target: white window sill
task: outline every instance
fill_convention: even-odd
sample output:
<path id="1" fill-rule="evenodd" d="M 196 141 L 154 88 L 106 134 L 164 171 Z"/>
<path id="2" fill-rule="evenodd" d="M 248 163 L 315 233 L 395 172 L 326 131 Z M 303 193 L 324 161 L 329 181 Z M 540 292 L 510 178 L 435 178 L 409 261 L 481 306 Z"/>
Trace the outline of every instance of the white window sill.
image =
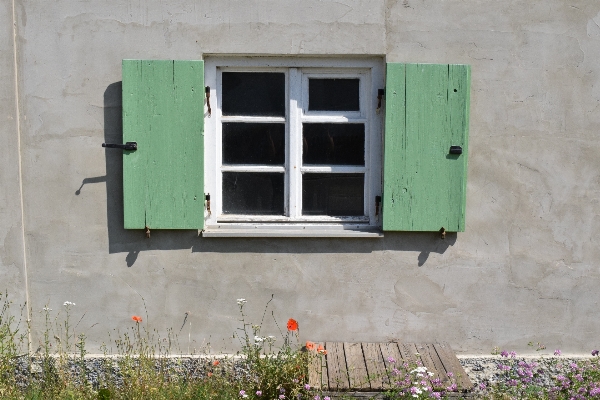
<path id="1" fill-rule="evenodd" d="M 292 226 L 283 224 L 279 225 L 271 224 L 267 225 L 253 224 L 219 224 L 215 225 L 208 225 L 202 232 L 202 237 L 309 237 L 313 238 L 326 237 L 333 238 L 337 237 L 374 238 L 379 238 L 383 237 L 383 233 L 380 228 L 371 226 L 359 226 L 355 225 L 347 226 L 342 226 L 296 225 Z"/>

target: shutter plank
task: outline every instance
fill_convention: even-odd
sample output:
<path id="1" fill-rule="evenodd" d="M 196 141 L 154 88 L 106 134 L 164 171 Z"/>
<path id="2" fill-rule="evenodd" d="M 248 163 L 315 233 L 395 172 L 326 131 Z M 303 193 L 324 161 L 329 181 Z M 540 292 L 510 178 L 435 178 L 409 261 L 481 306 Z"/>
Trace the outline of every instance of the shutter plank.
<path id="1" fill-rule="evenodd" d="M 124 198 L 125 228 L 178 229 L 202 229 L 204 220 L 203 161 L 203 128 L 204 114 L 203 61 L 141 60 L 123 60 L 123 141 L 137 141 L 139 150 L 132 152 L 124 152 Z"/>
<path id="2" fill-rule="evenodd" d="M 384 230 L 427 231 L 436 231 L 443 227 L 448 231 L 464 231 L 466 188 L 466 173 L 469 93 L 469 67 L 464 65 L 410 64 L 391 64 L 387 65 L 386 102 L 386 122 L 384 168 L 384 209 L 383 224 Z M 463 147 L 463 155 L 449 155 L 450 145 L 459 145 Z"/>

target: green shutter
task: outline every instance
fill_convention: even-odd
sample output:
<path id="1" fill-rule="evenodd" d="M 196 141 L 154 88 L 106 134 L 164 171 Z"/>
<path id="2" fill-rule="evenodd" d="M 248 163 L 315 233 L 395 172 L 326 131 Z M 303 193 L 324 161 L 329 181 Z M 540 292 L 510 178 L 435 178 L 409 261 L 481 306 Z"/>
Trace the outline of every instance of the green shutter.
<path id="1" fill-rule="evenodd" d="M 124 225 L 126 229 L 141 229 L 147 226 L 152 229 L 202 229 L 204 220 L 203 157 L 204 89 L 204 61 L 144 60 L 123 60 L 122 68 L 123 78 L 123 142 L 137 142 L 137 151 L 123 151 Z"/>
<path id="2" fill-rule="evenodd" d="M 438 231 L 443 227 L 447 232 L 465 231 L 466 182 L 468 146 L 468 131 L 470 84 L 470 65 L 407 64 L 387 63 L 386 92 L 383 213 L 383 229 L 402 231 Z M 462 146 L 462 155 L 449 154 L 450 146 Z"/>

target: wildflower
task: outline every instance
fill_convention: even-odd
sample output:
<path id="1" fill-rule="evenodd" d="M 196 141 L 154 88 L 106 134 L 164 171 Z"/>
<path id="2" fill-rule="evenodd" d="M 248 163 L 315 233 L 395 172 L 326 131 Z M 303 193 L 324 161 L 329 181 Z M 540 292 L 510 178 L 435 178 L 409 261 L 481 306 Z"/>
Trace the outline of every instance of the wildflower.
<path id="1" fill-rule="evenodd" d="M 246 303 L 247 303 L 246 299 L 242 298 L 238 298 L 240 299 L 237 299 L 237 304 L 241 306 Z"/>
<path id="2" fill-rule="evenodd" d="M 598 356 L 598 355 L 600 352 L 599 350 L 593 350 L 591 354 L 593 355 L 591 356 Z"/>
<path id="3" fill-rule="evenodd" d="M 132 315 L 132 320 L 136 322 L 137 323 L 143 322 L 142 321 L 142 317 L 134 315 L 133 317 Z"/>
<path id="4" fill-rule="evenodd" d="M 556 356 L 560 356 L 561 355 L 561 351 L 560 349 L 556 349 L 554 352 L 555 357 Z"/>
<path id="5" fill-rule="evenodd" d="M 68 301 L 65 301 L 63 304 L 63 306 L 75 306 L 76 304 L 72 302 Z"/>
<path id="6" fill-rule="evenodd" d="M 314 349 L 315 345 L 313 342 L 309 341 L 307 341 L 306 344 L 306 349 L 312 351 Z"/>
<path id="7" fill-rule="evenodd" d="M 395 363 L 396 361 L 393 357 L 389 356 L 387 359 L 388 362 L 391 363 Z"/>
<path id="8" fill-rule="evenodd" d="M 445 389 L 448 391 L 456 391 L 457 389 L 457 385 L 458 384 L 454 383 Z"/>
<path id="9" fill-rule="evenodd" d="M 262 396 L 262 391 L 258 390 L 257 392 L 256 390 L 256 396 L 258 396 L 258 397 Z"/>
<path id="10" fill-rule="evenodd" d="M 208 372 L 207 375 L 208 377 L 212 377 L 213 373 L 212 372 Z"/>
<path id="11" fill-rule="evenodd" d="M 508 357 L 509 353 L 505 350 L 504 350 L 499 354 L 503 357 Z"/>
<path id="12" fill-rule="evenodd" d="M 329 396 L 326 396 L 322 399 L 325 400 L 331 400 Z"/>
<path id="13" fill-rule="evenodd" d="M 486 390 L 487 388 L 486 384 L 482 382 L 482 383 L 479 384 L 479 389 L 482 390 Z"/>
<path id="14" fill-rule="evenodd" d="M 447 372 L 447 376 L 450 378 L 452 378 L 454 376 L 452 372 Z"/>
<path id="15" fill-rule="evenodd" d="M 242 390 L 239 393 L 239 394 L 242 398 L 246 398 L 249 396 L 244 392 L 246 391 Z"/>
<path id="16" fill-rule="evenodd" d="M 327 352 L 322 345 L 319 345 L 317 349 L 317 351 L 319 354 L 326 355 L 327 353 Z"/>
<path id="17" fill-rule="evenodd" d="M 320 396 L 319 395 L 315 395 L 313 400 L 320 400 Z"/>
<path id="18" fill-rule="evenodd" d="M 264 339 L 262 337 L 256 336 L 255 335 L 254 340 L 256 343 L 260 343 L 263 342 Z"/>
<path id="19" fill-rule="evenodd" d="M 44 311 L 49 312 L 47 311 L 52 311 L 52 309 L 48 307 L 44 307 L 43 310 Z"/>
<path id="20" fill-rule="evenodd" d="M 298 329 L 298 322 L 295 320 L 291 318 L 290 318 L 287 323 L 287 327 L 288 331 L 297 331 Z"/>
<path id="21" fill-rule="evenodd" d="M 427 375 L 430 377 L 434 376 L 434 373 L 430 372 L 427 372 Z"/>
<path id="22" fill-rule="evenodd" d="M 435 399 L 441 399 L 441 393 L 437 392 L 432 392 L 431 394 L 430 392 L 430 397 L 434 398 Z"/>
<path id="23" fill-rule="evenodd" d="M 304 386 L 305 390 L 310 390 L 311 386 L 309 384 L 305 384 Z"/>
<path id="24" fill-rule="evenodd" d="M 218 366 L 220 364 L 219 360 L 214 360 L 212 364 L 214 366 Z"/>
<path id="25" fill-rule="evenodd" d="M 514 351 L 510 351 L 509 354 L 511 358 L 515 358 L 516 356 L 516 352 Z"/>
<path id="26" fill-rule="evenodd" d="M 279 394 L 279 399 L 281 400 L 285 399 L 285 395 L 281 394 L 280 396 Z"/>
<path id="27" fill-rule="evenodd" d="M 279 393 L 285 393 L 285 389 L 286 388 L 280 387 L 279 391 L 281 392 Z"/>
<path id="28" fill-rule="evenodd" d="M 411 387 L 410 390 L 411 394 L 416 395 L 418 395 L 422 393 L 422 390 L 415 386 Z"/>

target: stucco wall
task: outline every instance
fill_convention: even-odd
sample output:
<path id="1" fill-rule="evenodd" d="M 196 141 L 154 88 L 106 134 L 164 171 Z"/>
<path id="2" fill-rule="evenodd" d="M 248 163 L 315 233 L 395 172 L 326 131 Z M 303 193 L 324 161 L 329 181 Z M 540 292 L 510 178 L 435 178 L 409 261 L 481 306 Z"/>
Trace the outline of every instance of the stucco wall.
<path id="1" fill-rule="evenodd" d="M 210 342 L 216 350 L 234 350 L 231 334 L 240 326 L 236 298 L 246 298 L 250 319 L 258 322 L 268 299 L 281 327 L 290 316 L 300 321 L 303 340 L 384 341 L 394 338 L 410 341 L 446 340 L 461 353 L 486 353 L 496 346 L 525 350 L 530 340 L 569 352 L 584 352 L 597 345 L 600 328 L 595 318 L 599 299 L 600 219 L 600 145 L 596 135 L 600 124 L 600 5 L 596 0 L 498 1 L 471 0 L 257 1 L 208 0 L 138 1 L 15 0 L 20 124 L 17 131 L 11 4 L 1 6 L 0 94 L 2 153 L 0 176 L 0 238 L 5 237 L 1 255 L 0 283 L 18 296 L 25 297 L 17 144 L 20 133 L 27 275 L 35 342 L 44 328 L 39 312 L 45 304 L 58 311 L 66 299 L 75 303 L 73 318 L 84 316 L 77 329 L 86 333 L 91 350 L 97 349 L 113 329 L 126 330 L 133 314 L 147 315 L 150 329 L 175 329 L 184 353 Z M 143 232 L 123 230 L 120 154 L 102 149 L 101 142 L 119 142 L 121 131 L 120 71 L 122 58 L 199 59 L 206 53 L 313 54 L 383 54 L 388 61 L 472 64 L 471 122 L 466 232 L 440 240 L 438 234 L 386 233 L 384 239 L 200 239 L 195 231 L 156 231 L 146 240 Z M 262 334 L 278 333 L 269 317 Z M 186 311 L 190 315 L 180 332 Z"/>

